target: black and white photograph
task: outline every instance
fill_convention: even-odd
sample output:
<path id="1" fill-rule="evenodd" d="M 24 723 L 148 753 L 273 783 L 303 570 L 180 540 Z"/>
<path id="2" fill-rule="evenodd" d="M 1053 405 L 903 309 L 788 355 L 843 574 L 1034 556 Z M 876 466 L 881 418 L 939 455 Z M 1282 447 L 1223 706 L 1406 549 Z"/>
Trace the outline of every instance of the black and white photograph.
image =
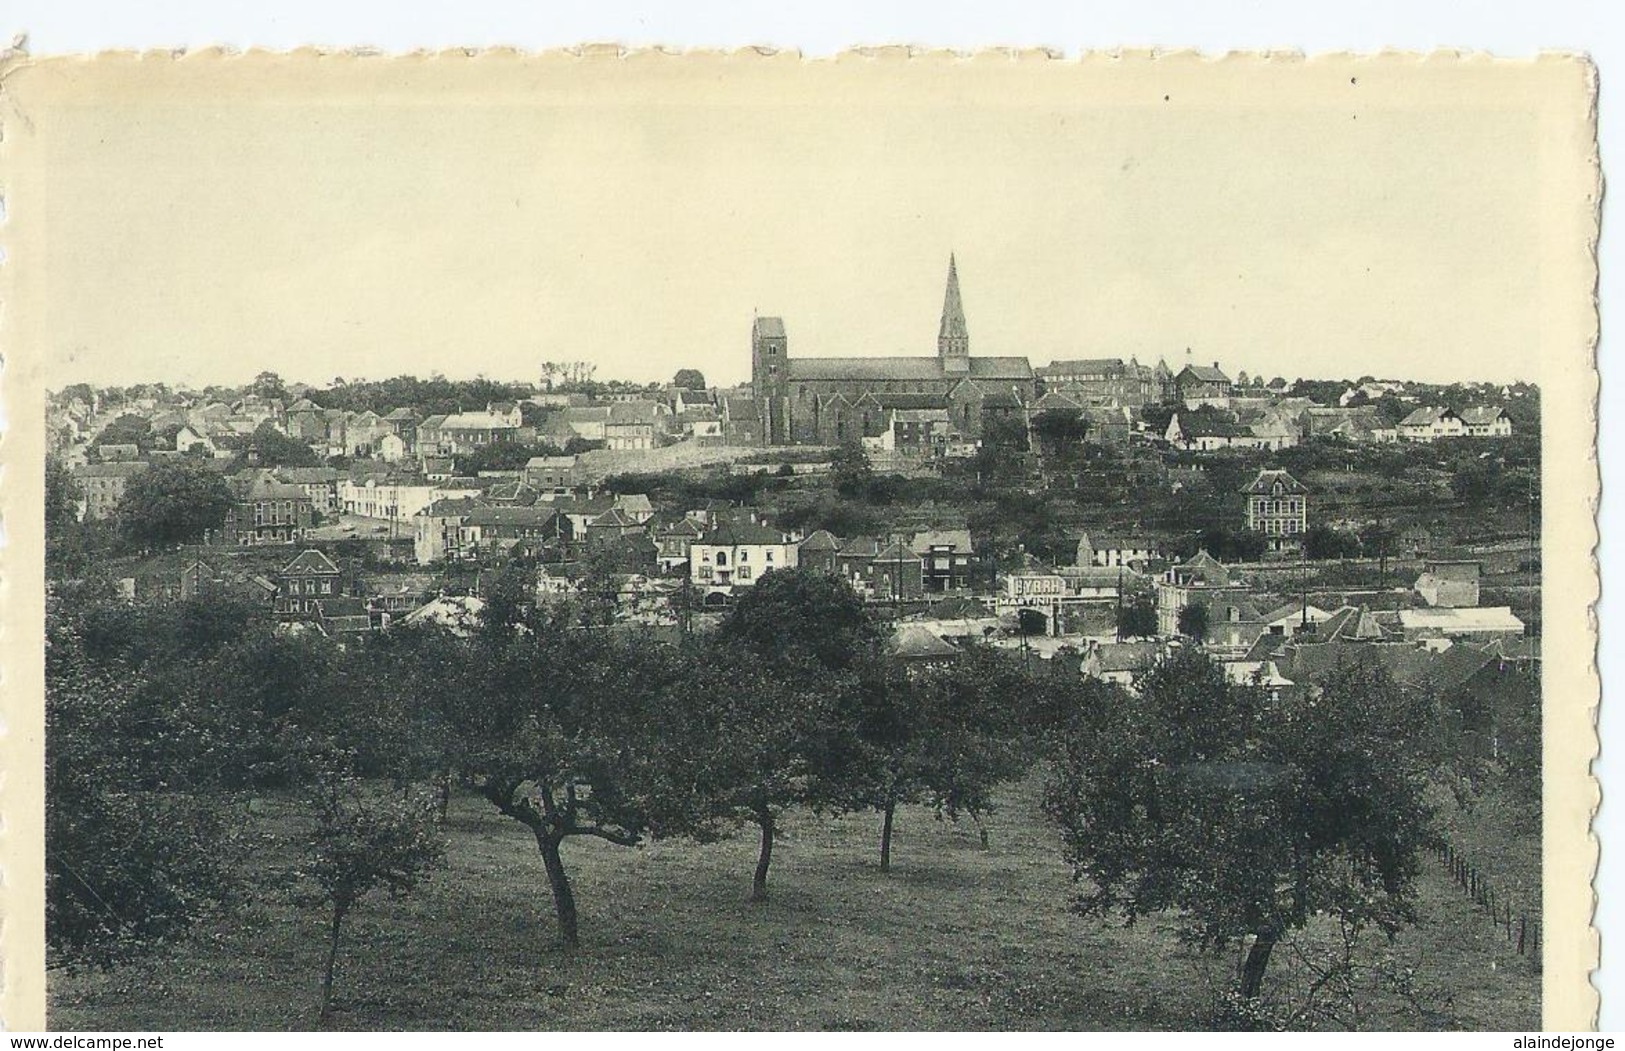
<path id="1" fill-rule="evenodd" d="M 1590 1026 L 1589 781 L 1594 525 L 1595 70 L 1578 55 L 1540 59 L 976 55 L 618 54 L 611 50 L 524 56 L 110 55 L 85 63 L 13 56 L 3 95 L 10 346 L 27 346 L 38 409 L 7 393 L 13 425 L 38 417 L 43 566 L 42 982 L 46 1027 L 70 1031 L 629 1030 L 1533 1030 Z"/>

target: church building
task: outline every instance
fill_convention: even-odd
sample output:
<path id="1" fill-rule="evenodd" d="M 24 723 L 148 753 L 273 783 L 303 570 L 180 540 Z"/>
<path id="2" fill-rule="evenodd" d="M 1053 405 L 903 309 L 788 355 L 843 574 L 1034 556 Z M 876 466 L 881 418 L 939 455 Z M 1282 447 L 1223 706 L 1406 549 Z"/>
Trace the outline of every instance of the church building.
<path id="1" fill-rule="evenodd" d="M 891 356 L 887 357 L 791 358 L 783 319 L 776 317 L 756 317 L 752 332 L 752 382 L 765 444 L 836 444 L 882 434 L 897 410 L 946 409 L 952 430 L 966 439 L 979 439 L 985 416 L 1021 416 L 1036 398 L 1036 378 L 1025 356 L 972 357 L 955 261 L 951 255 L 935 357 Z"/>

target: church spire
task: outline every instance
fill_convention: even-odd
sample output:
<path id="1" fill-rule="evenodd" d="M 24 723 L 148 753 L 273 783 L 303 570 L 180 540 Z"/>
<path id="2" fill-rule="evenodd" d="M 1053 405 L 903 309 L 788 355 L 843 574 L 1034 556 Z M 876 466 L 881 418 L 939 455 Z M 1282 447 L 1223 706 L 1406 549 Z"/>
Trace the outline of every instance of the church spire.
<path id="1" fill-rule="evenodd" d="M 945 370 L 963 372 L 968 370 L 969 338 L 960 293 L 955 256 L 951 253 L 943 308 L 939 330 L 938 344 L 939 358 L 943 361 Z"/>

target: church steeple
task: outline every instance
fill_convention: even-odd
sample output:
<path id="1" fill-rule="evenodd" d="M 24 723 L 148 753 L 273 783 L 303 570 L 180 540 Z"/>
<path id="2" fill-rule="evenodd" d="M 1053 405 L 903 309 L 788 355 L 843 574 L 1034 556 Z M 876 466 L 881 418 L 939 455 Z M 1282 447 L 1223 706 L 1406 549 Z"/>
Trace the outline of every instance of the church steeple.
<path id="1" fill-rule="evenodd" d="M 955 256 L 951 252 L 944 302 L 939 330 L 938 351 L 945 372 L 963 373 L 968 371 L 969 339 L 960 293 Z"/>

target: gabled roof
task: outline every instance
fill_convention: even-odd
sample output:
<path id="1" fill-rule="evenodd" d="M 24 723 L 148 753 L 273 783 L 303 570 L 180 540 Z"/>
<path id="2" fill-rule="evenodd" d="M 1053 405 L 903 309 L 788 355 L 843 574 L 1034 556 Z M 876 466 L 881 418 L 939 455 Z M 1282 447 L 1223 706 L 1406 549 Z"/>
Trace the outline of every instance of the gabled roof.
<path id="1" fill-rule="evenodd" d="M 1478 406 L 1464 409 L 1459 416 L 1466 425 L 1490 425 L 1507 415 L 1500 406 Z"/>
<path id="2" fill-rule="evenodd" d="M 969 530 L 964 528 L 926 530 L 915 534 L 910 545 L 913 551 L 918 554 L 926 554 L 934 547 L 950 547 L 956 552 L 971 553 L 973 549 Z"/>
<path id="3" fill-rule="evenodd" d="M 915 551 L 911 550 L 900 541 L 894 541 L 875 554 L 873 561 L 880 563 L 917 563 L 920 556 Z"/>
<path id="4" fill-rule="evenodd" d="M 594 519 L 589 528 L 639 528 L 639 523 L 619 507 L 614 507 Z"/>
<path id="5" fill-rule="evenodd" d="M 477 505 L 475 499 L 471 497 L 443 497 L 417 512 L 417 516 L 432 517 L 452 517 L 467 516 Z"/>
<path id="6" fill-rule="evenodd" d="M 892 657 L 900 659 L 944 659 L 958 656 L 961 651 L 922 625 L 915 623 L 904 623 L 898 627 L 888 642 L 887 651 Z"/>
<path id="7" fill-rule="evenodd" d="M 449 417 L 444 414 L 435 414 L 424 418 L 419 424 L 420 430 L 425 430 L 438 428 L 442 426 Z"/>
<path id="8" fill-rule="evenodd" d="M 720 524 L 705 535 L 700 542 L 712 546 L 768 545 L 779 545 L 785 543 L 783 534 L 767 527 L 745 523 L 730 523 Z"/>
<path id="9" fill-rule="evenodd" d="M 840 550 L 842 544 L 836 536 L 827 530 L 819 529 L 805 538 L 798 547 L 802 551 L 822 552 Z"/>
<path id="10" fill-rule="evenodd" d="M 274 480 L 264 476 L 255 478 L 248 486 L 241 499 L 249 502 L 263 500 L 309 500 L 308 494 L 300 486 Z"/>
<path id="11" fill-rule="evenodd" d="M 287 412 L 291 413 L 296 412 L 320 411 L 318 406 L 307 398 L 301 398 L 288 407 Z"/>
<path id="12" fill-rule="evenodd" d="M 653 506 L 647 494 L 640 493 L 618 494 L 614 502 L 614 506 L 629 514 L 636 514 L 653 513 Z"/>
<path id="13" fill-rule="evenodd" d="M 570 455 L 550 456 L 533 456 L 526 462 L 525 467 L 529 469 L 552 468 L 571 468 L 575 466 L 576 458 Z"/>
<path id="14" fill-rule="evenodd" d="M 1400 421 L 1399 426 L 1429 426 L 1446 418 L 1457 415 L 1451 409 L 1435 406 L 1423 406 L 1413 411 Z"/>
<path id="15" fill-rule="evenodd" d="M 855 536 L 847 541 L 841 548 L 837 554 L 843 557 L 871 558 L 881 549 L 877 538 L 865 536 Z"/>
<path id="16" fill-rule="evenodd" d="M 1278 482 L 1281 487 L 1282 493 L 1295 495 L 1308 494 L 1308 488 L 1298 481 L 1287 471 L 1278 469 L 1265 469 L 1259 471 L 1258 475 L 1240 491 L 1249 495 L 1272 495 Z"/>
<path id="17" fill-rule="evenodd" d="M 410 421 L 416 418 L 414 411 L 406 407 L 401 407 L 393 410 L 386 415 L 383 419 L 390 420 L 403 420 Z"/>
<path id="18" fill-rule="evenodd" d="M 1192 364 L 1188 364 L 1178 373 L 1178 379 L 1182 380 L 1188 375 L 1197 381 L 1228 384 L 1232 381 L 1226 374 L 1215 365 L 1211 366 Z"/>
<path id="19" fill-rule="evenodd" d="M 671 521 L 663 523 L 657 527 L 656 534 L 662 536 L 685 536 L 697 538 L 703 536 L 704 531 L 697 522 L 684 515 Z"/>
<path id="20" fill-rule="evenodd" d="M 315 549 L 306 549 L 281 570 L 282 575 L 302 575 L 306 574 L 339 575 L 341 571 L 325 553 Z"/>
<path id="21" fill-rule="evenodd" d="M 339 479 L 340 473 L 336 468 L 326 467 L 283 467 L 276 469 L 276 476 L 289 484 L 315 484 L 335 482 Z"/>
<path id="22" fill-rule="evenodd" d="M 506 417 L 486 412 L 457 413 L 447 417 L 439 425 L 442 430 L 494 430 L 498 429 L 511 430 L 515 427 Z"/>
<path id="23" fill-rule="evenodd" d="M 1033 412 L 1038 413 L 1050 411 L 1081 411 L 1082 407 L 1080 403 L 1064 394 L 1050 390 L 1036 401 L 1033 406 Z"/>

